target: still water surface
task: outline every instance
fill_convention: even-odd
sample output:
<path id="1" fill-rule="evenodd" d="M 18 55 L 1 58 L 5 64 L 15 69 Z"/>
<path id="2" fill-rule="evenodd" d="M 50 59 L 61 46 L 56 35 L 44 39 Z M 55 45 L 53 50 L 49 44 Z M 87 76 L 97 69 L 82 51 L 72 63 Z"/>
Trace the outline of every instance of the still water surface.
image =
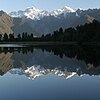
<path id="1" fill-rule="evenodd" d="M 0 96 L 0 100 L 100 100 L 100 47 L 98 46 L 81 46 L 83 47 L 77 46 L 65 46 L 67 45 L 59 46 L 32 46 L 28 45 L 23 47 L 17 45 L 13 46 L 11 45 L 7 46 L 8 45 L 0 47 Z"/>

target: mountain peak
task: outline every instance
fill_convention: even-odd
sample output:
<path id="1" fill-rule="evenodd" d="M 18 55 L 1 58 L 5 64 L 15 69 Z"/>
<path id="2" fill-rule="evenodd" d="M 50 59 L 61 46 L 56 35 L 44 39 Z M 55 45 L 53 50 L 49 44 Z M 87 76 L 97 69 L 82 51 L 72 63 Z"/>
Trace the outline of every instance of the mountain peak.
<path id="1" fill-rule="evenodd" d="M 29 18 L 33 20 L 37 19 L 38 20 L 44 17 L 45 16 L 55 16 L 65 13 L 63 14 L 68 13 L 72 13 L 76 11 L 71 8 L 67 6 L 65 6 L 65 7 L 61 9 L 57 9 L 52 11 L 41 10 L 33 6 L 31 7 L 27 7 L 26 11 L 25 9 L 24 11 L 20 10 L 17 12 L 12 12 L 11 11 L 10 16 L 15 17 L 25 18 Z"/>
<path id="2" fill-rule="evenodd" d="M 39 9 L 33 6 L 29 7 L 26 7 L 28 8 L 24 11 L 27 11 L 32 12 L 30 11 L 34 12 L 35 11 L 36 12 L 41 11 Z"/>
<path id="3" fill-rule="evenodd" d="M 38 9 L 36 7 L 32 6 L 31 7 L 27 7 L 27 9 L 33 8 L 31 9 Z"/>
<path id="4" fill-rule="evenodd" d="M 62 10 L 69 12 L 75 12 L 75 10 L 67 6 L 65 6 Z"/>

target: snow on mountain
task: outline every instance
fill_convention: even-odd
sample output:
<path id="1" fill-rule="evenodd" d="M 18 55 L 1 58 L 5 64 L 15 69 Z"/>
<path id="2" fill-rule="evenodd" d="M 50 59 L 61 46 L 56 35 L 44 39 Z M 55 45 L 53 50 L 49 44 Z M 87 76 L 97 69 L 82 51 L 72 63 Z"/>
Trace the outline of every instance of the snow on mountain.
<path id="1" fill-rule="evenodd" d="M 35 19 L 35 17 L 38 17 L 38 15 L 41 11 L 40 10 L 35 8 L 36 7 L 28 7 L 25 11 L 19 10 L 18 12 L 14 11 L 16 12 L 11 12 L 9 15 L 13 17 L 25 18 L 26 16 L 26 18 Z"/>
<path id="2" fill-rule="evenodd" d="M 71 13 L 76 11 L 71 8 L 66 6 L 64 8 L 55 10 L 48 13 L 51 13 L 49 14 L 54 16 L 64 13 Z"/>
<path id="3" fill-rule="evenodd" d="M 12 17 L 26 18 L 29 18 L 33 20 L 38 19 L 38 20 L 45 16 L 56 16 L 63 13 L 71 13 L 76 11 L 71 8 L 66 6 L 64 8 L 51 11 L 41 10 L 34 7 L 29 7 L 25 10 L 24 11 L 20 10 L 16 12 L 16 11 L 10 13 L 9 15 Z"/>
<path id="4" fill-rule="evenodd" d="M 37 78 L 38 77 L 50 74 L 52 74 L 56 75 L 60 77 L 65 77 L 63 78 L 68 79 L 78 74 L 76 73 L 78 72 L 73 72 L 67 71 L 67 70 L 66 68 L 63 72 L 62 70 L 58 68 L 50 69 L 46 69 L 42 67 L 39 65 L 36 66 L 35 64 L 34 66 L 32 66 L 28 68 L 25 70 L 19 69 L 21 70 L 17 69 L 11 69 L 9 72 L 13 74 L 16 74 L 23 75 L 23 74 L 27 76 L 28 78 L 33 80 Z"/>
<path id="5" fill-rule="evenodd" d="M 75 12 L 75 10 L 67 6 L 65 6 L 62 10 L 62 12 L 70 13 L 71 12 Z"/>
<path id="6" fill-rule="evenodd" d="M 64 78 L 68 79 L 78 74 L 75 72 L 70 72 L 66 70 L 68 69 L 66 69 L 63 71 L 58 68 L 52 69 L 45 69 L 39 65 L 37 66 L 32 66 L 28 68 L 25 70 L 25 74 L 31 79 L 34 79 L 40 76 L 46 75 L 48 74 L 52 74 L 62 77 L 66 77 Z"/>

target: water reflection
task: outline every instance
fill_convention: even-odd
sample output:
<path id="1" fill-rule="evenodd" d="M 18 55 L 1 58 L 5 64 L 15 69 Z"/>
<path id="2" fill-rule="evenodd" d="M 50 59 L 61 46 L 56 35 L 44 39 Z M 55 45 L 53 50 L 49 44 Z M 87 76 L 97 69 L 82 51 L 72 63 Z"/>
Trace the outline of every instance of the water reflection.
<path id="1" fill-rule="evenodd" d="M 78 46 L 65 46 L 67 45 L 59 46 L 34 46 L 29 45 L 29 46 L 25 47 L 27 46 L 21 47 L 23 46 L 17 47 L 0 47 L 0 75 L 3 75 L 9 71 L 13 74 L 25 75 L 30 78 L 33 79 L 34 79 L 43 75 L 52 74 L 65 77 L 67 79 L 75 75 L 77 75 L 81 76 L 85 74 L 92 75 L 100 75 L 100 47 L 98 46 L 86 46 L 82 47 Z"/>

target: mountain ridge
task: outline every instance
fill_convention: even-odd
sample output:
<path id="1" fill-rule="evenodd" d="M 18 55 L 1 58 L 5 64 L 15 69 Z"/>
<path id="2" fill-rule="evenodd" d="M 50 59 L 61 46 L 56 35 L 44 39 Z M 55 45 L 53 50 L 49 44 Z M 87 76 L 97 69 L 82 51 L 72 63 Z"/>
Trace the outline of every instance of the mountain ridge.
<path id="1" fill-rule="evenodd" d="M 65 6 L 64 8 L 51 11 L 50 12 L 45 10 L 40 10 L 34 7 L 31 8 L 31 7 L 28 8 L 24 11 L 19 10 L 19 15 L 15 17 L 14 15 L 13 17 L 13 13 L 8 15 L 7 13 L 2 15 L 5 15 L 2 17 L 1 15 L 0 17 L 2 21 L 0 21 L 0 33 L 3 34 L 6 32 L 7 33 L 15 33 L 16 37 L 19 33 L 28 32 L 29 34 L 34 33 L 35 36 L 41 36 L 43 34 L 53 33 L 53 31 L 58 30 L 61 26 L 64 29 L 71 27 L 76 27 L 78 25 L 82 25 L 91 21 L 93 20 L 91 19 L 95 19 L 99 21 L 100 21 L 100 9 L 91 9 L 85 10 L 79 9 L 75 10 L 69 7 Z M 16 16 L 17 11 L 16 13 L 14 13 Z M 3 10 L 2 14 L 3 12 L 4 12 Z M 5 16 L 7 17 L 4 17 Z M 6 24 L 7 23 L 9 24 Z"/>
<path id="2" fill-rule="evenodd" d="M 23 18 L 29 18 L 33 20 L 37 20 L 35 19 L 39 20 L 44 17 L 47 16 L 56 16 L 63 13 L 70 13 L 75 12 L 75 10 L 67 6 L 66 6 L 61 9 L 57 9 L 52 11 L 42 10 L 39 9 L 32 6 L 33 7 L 29 7 L 24 10 L 15 11 L 8 14 L 12 17 L 16 17 Z"/>

